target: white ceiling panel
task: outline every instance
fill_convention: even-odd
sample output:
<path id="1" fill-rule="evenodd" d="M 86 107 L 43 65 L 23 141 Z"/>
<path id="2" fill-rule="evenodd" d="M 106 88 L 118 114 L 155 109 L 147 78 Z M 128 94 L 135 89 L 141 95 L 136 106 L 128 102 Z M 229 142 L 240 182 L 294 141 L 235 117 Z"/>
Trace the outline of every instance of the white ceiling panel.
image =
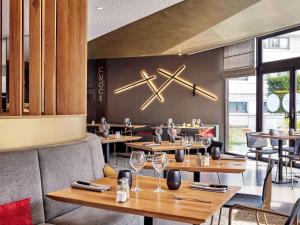
<path id="1" fill-rule="evenodd" d="M 88 41 L 98 37 L 117 29 L 128 24 L 152 14 L 159 11 L 171 6 L 175 4 L 184 1 L 182 0 L 88 0 Z M 103 8 L 102 10 L 97 10 L 97 6 Z"/>

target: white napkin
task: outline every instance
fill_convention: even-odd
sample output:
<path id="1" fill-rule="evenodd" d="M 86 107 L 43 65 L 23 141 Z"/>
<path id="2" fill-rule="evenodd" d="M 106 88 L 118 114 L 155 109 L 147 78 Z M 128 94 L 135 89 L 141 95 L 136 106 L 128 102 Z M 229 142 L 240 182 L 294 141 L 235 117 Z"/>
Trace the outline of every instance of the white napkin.
<path id="1" fill-rule="evenodd" d="M 75 188 L 87 190 L 98 192 L 104 192 L 109 190 L 110 189 L 110 185 L 95 184 L 87 185 L 80 184 L 75 181 L 71 185 L 72 188 Z"/>

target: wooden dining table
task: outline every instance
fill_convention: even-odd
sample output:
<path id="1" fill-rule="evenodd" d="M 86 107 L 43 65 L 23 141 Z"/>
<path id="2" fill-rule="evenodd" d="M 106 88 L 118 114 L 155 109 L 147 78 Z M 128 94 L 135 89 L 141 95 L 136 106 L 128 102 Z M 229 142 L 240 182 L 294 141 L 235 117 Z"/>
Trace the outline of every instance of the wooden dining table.
<path id="1" fill-rule="evenodd" d="M 157 178 L 141 176 L 139 182 L 142 192 L 131 192 L 129 201 L 122 203 L 116 202 L 116 191 L 117 180 L 114 178 L 106 177 L 96 181 L 94 183 L 111 185 L 111 190 L 102 193 L 85 190 L 76 189 L 72 188 L 68 188 L 49 193 L 46 196 L 57 201 L 75 204 L 97 208 L 132 214 L 144 216 L 145 218 L 145 225 L 153 225 L 153 218 L 157 218 L 192 224 L 201 224 L 208 220 L 230 199 L 240 190 L 240 187 L 234 186 L 230 186 L 229 190 L 225 193 L 215 192 L 210 192 L 202 190 L 195 190 L 190 188 L 188 181 L 183 181 L 179 189 L 180 190 L 168 190 L 165 179 L 162 179 L 162 187 L 165 192 L 161 193 L 156 193 L 152 191 L 157 187 Z M 183 200 L 179 200 L 178 197 L 183 198 Z"/>
<path id="2" fill-rule="evenodd" d="M 268 133 L 261 132 L 257 132 L 255 133 L 251 133 L 251 136 L 262 138 L 273 139 L 277 139 L 278 141 L 278 178 L 277 182 L 276 180 L 273 182 L 280 184 L 291 183 L 291 181 L 287 179 L 285 181 L 283 178 L 283 162 L 282 158 L 283 154 L 283 140 L 291 140 L 300 139 L 300 134 L 289 135 L 286 133 L 276 133 L 272 135 L 271 135 Z"/>
<path id="3" fill-rule="evenodd" d="M 105 162 L 109 163 L 110 149 L 110 144 L 113 143 L 119 143 L 123 142 L 123 143 L 131 141 L 136 141 L 142 138 L 142 136 L 130 136 L 122 135 L 118 137 L 114 134 L 112 135 L 108 135 L 110 136 L 106 138 L 102 137 L 99 137 L 102 144 L 105 145 L 105 149 L 104 154 Z"/>
<path id="4" fill-rule="evenodd" d="M 185 149 L 186 147 L 179 142 L 171 143 L 173 142 L 166 141 L 162 141 L 161 144 L 156 144 L 153 142 L 138 142 L 126 143 L 127 146 L 132 148 L 141 150 L 153 152 L 162 151 L 168 151 Z M 199 149 L 204 148 L 204 146 L 203 144 L 194 142 L 192 146 L 189 148 L 194 149 Z"/>
<path id="5" fill-rule="evenodd" d="M 176 162 L 174 154 L 168 154 L 168 157 L 169 161 L 167 166 L 164 171 L 172 170 L 176 169 L 177 170 L 188 172 L 193 172 L 194 177 L 194 181 L 198 182 L 199 180 L 200 182 L 200 172 L 224 173 L 227 173 L 240 174 L 246 171 L 247 161 L 246 159 L 242 159 L 234 158 L 234 156 L 230 156 L 226 155 L 226 159 L 214 160 L 210 159 L 210 165 L 208 166 L 198 166 L 197 163 L 197 156 L 195 155 L 190 155 L 190 162 Z M 143 169 L 153 169 L 153 167 L 152 162 L 147 161 Z"/>

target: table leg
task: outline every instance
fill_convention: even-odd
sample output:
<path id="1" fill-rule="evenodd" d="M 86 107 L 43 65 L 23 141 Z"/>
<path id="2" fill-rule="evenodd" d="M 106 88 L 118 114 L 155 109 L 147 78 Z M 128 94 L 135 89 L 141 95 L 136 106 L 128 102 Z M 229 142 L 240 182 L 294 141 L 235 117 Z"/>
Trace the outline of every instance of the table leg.
<path id="1" fill-rule="evenodd" d="M 194 172 L 194 182 L 200 182 L 200 172 Z"/>
<path id="2" fill-rule="evenodd" d="M 110 146 L 109 143 L 105 143 L 107 144 L 103 144 L 105 145 L 104 150 L 105 148 L 104 153 L 104 158 L 106 163 L 109 163 L 110 159 L 109 161 L 110 150 Z"/>
<path id="3" fill-rule="evenodd" d="M 144 220 L 144 225 L 153 225 L 153 218 L 151 217 L 146 217 L 145 215 Z"/>
<path id="4" fill-rule="evenodd" d="M 279 139 L 278 142 L 278 181 L 274 180 L 276 181 L 273 183 L 282 184 L 291 183 L 291 180 L 290 180 L 286 178 L 286 180 L 283 180 L 283 167 L 282 152 L 283 140 Z"/>

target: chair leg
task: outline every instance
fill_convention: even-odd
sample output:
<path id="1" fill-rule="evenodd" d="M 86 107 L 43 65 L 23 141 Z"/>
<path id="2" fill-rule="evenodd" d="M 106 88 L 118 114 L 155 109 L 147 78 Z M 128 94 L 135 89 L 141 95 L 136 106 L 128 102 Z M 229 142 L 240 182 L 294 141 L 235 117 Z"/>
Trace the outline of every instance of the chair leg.
<path id="1" fill-rule="evenodd" d="M 279 163 L 278 161 L 277 165 L 275 177 L 275 182 L 277 182 L 277 176 L 279 168 Z"/>
<path id="2" fill-rule="evenodd" d="M 286 179 L 288 179 L 288 170 L 287 169 L 288 165 L 288 161 L 286 157 L 285 161 L 285 165 L 286 175 Z"/>
<path id="3" fill-rule="evenodd" d="M 291 179 L 292 191 L 294 188 L 294 183 L 293 170 L 293 166 L 294 160 L 291 160 L 290 164 L 291 174 Z"/>
<path id="4" fill-rule="evenodd" d="M 221 221 L 222 213 L 222 207 L 221 207 L 219 212 L 218 225 L 220 225 Z"/>
<path id="5" fill-rule="evenodd" d="M 257 225 L 260 225 L 259 218 L 259 214 L 260 213 L 256 212 L 256 219 Z"/>
<path id="6" fill-rule="evenodd" d="M 211 221 L 210 225 L 213 225 L 214 215 L 212 215 L 211 220 Z"/>
<path id="7" fill-rule="evenodd" d="M 113 155 L 114 153 L 115 162 L 116 164 L 116 143 L 114 143 L 114 152 Z"/>
<path id="8" fill-rule="evenodd" d="M 243 186 L 244 185 L 245 185 L 244 173 L 242 173 Z"/>
<path id="9" fill-rule="evenodd" d="M 221 184 L 220 174 L 218 172 L 217 175 L 219 184 Z"/>

